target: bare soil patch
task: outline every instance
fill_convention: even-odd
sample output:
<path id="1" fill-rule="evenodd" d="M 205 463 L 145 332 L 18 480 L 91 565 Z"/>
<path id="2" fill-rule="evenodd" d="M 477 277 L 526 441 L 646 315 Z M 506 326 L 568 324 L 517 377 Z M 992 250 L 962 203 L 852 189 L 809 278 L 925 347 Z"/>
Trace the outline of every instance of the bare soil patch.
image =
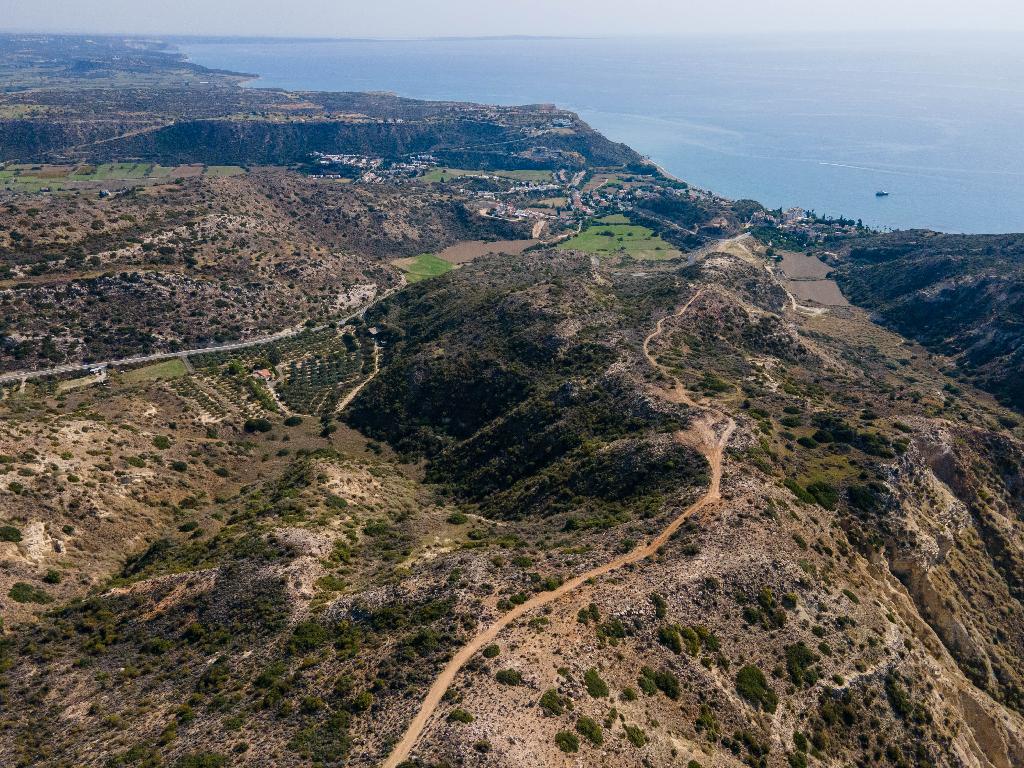
<path id="1" fill-rule="evenodd" d="M 833 268 L 815 257 L 795 252 L 784 252 L 780 266 L 786 277 L 797 280 L 806 279 L 821 279 L 826 277 Z"/>
<path id="2" fill-rule="evenodd" d="M 801 301 L 810 301 L 829 306 L 849 306 L 849 303 L 842 294 L 834 280 L 787 280 L 783 282 L 789 291 Z"/>
<path id="3" fill-rule="evenodd" d="M 460 264 L 469 262 L 479 257 L 491 254 L 518 255 L 531 246 L 536 245 L 539 241 L 535 239 L 518 240 L 484 241 L 481 240 L 465 241 L 448 247 L 436 254 L 444 260 L 454 264 Z"/>

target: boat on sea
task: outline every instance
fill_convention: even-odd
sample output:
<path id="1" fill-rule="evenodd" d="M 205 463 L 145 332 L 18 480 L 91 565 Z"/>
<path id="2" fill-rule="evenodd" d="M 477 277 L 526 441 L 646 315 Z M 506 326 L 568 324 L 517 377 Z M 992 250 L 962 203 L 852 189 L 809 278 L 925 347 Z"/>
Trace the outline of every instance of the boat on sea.
<path id="1" fill-rule="evenodd" d="M 888 192 L 884 190 L 878 190 L 880 191 L 876 191 L 875 196 L 880 198 L 889 196 L 889 192 Z"/>

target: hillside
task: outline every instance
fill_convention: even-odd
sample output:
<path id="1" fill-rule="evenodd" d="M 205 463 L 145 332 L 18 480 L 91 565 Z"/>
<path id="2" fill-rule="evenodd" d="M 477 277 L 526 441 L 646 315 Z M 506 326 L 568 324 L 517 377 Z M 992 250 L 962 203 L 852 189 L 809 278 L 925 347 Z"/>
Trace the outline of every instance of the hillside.
<path id="1" fill-rule="evenodd" d="M 441 664 L 477 631 L 516 606 L 649 540 L 707 488 L 706 441 L 728 416 L 737 424 L 725 452 L 721 494 L 648 558 L 597 579 L 513 623 L 462 669 L 414 748 L 431 765 L 474 759 L 507 766 L 541 753 L 548 765 L 588 758 L 599 741 L 618 765 L 668 764 L 680 758 L 711 764 L 878 760 L 892 765 L 1009 765 L 1020 759 L 1021 614 L 1018 605 L 1022 555 L 1015 527 L 1021 511 L 1021 442 L 980 398 L 943 399 L 944 376 L 920 353 L 864 319 L 786 315 L 782 293 L 758 262 L 714 252 L 698 263 L 594 264 L 585 256 L 541 251 L 511 263 L 495 256 L 407 289 L 366 317 L 384 350 L 381 371 L 358 396 L 344 420 L 398 449 L 397 455 L 342 427 L 318 437 L 268 411 L 269 432 L 246 432 L 233 405 L 209 431 L 177 383 L 119 384 L 107 392 L 30 393 L 9 401 L 11 434 L 76 430 L 87 413 L 92 430 L 144 429 L 140 438 L 114 438 L 92 469 L 73 457 L 53 471 L 45 439 L 13 460 L 22 489 L 10 521 L 21 532 L 14 581 L 58 565 L 62 584 L 32 589 L 75 595 L 78 565 L 29 542 L 52 536 L 69 544 L 94 525 L 68 498 L 69 479 L 140 473 L 127 459 L 138 454 L 156 473 L 125 487 L 142 503 L 141 536 L 152 541 L 97 591 L 8 636 L 6 689 L 5 758 L 17 764 L 182 761 L 190 754 L 224 755 L 237 765 L 377 764 L 397 740 Z M 180 483 L 153 484 L 167 472 L 139 442 L 173 420 L 171 451 L 190 467 Z M 196 383 L 204 389 L 231 369 L 205 369 Z M 47 515 L 31 503 L 64 486 Z M 254 483 L 245 457 L 264 455 Z M 885 364 L 897 354 L 912 361 L 894 370 Z M 41 422 L 34 400 L 54 413 Z M 401 462 L 423 456 L 424 470 Z"/>
<path id="2" fill-rule="evenodd" d="M 730 201 L 667 176 L 558 109 L 415 102 L 374 94 L 301 94 L 238 88 L 240 76 L 192 67 L 158 41 L 0 36 L 0 151 L 31 159 L 0 170 L 0 766 L 72 768 L 420 768 L 558 766 L 729 768 L 1013 768 L 1024 760 L 1024 426 L 1007 404 L 1018 404 L 1019 238 L 868 232 L 850 222 L 804 218 L 790 226 L 753 201 Z M 512 137 L 503 149 L 459 147 L 467 137 Z M 352 154 L 308 155 L 323 142 Z M 438 157 L 386 158 L 422 147 Z"/>
<path id="3" fill-rule="evenodd" d="M 1024 409 L 1024 240 L 1020 235 L 990 236 L 945 235 L 928 232 L 899 232 L 854 240 L 844 251 L 835 277 L 850 300 L 875 312 L 885 323 L 937 352 L 950 356 L 955 361 L 957 375 L 987 390 L 1020 411 Z"/>
<path id="4" fill-rule="evenodd" d="M 99 49 L 75 37 L 0 35 L 0 70 L 6 85 L 0 89 L 0 161 L 47 162 L 141 160 L 166 164 L 287 165 L 306 162 L 311 152 L 376 154 L 391 159 L 430 152 L 452 166 L 487 168 L 544 168 L 629 165 L 642 162 L 639 155 L 626 146 L 609 141 L 571 113 L 548 106 L 501 107 L 447 102 L 423 102 L 385 94 L 287 92 L 273 89 L 239 88 L 245 75 L 212 71 L 183 61 L 181 56 L 154 42 L 108 38 Z"/>

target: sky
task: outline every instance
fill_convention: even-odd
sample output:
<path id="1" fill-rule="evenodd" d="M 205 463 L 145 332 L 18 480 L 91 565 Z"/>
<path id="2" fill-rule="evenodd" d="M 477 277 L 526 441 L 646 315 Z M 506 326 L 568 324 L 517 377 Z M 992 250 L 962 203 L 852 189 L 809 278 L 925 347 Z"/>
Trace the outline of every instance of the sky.
<path id="1" fill-rule="evenodd" d="M 103 33 L 323 37 L 417 37 L 507 35 L 671 35 L 769 34 L 826 31 L 979 30 L 1024 31 L 1024 4 L 1016 0 L 698 0 L 375 0 L 0 0 L 0 30 Z"/>

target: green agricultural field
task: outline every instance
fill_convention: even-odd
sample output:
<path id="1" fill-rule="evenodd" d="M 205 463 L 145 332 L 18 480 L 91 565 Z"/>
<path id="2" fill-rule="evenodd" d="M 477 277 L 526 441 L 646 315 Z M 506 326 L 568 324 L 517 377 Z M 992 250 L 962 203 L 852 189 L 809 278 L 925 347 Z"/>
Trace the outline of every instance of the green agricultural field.
<path id="1" fill-rule="evenodd" d="M 424 279 L 438 276 L 453 269 L 455 265 L 430 253 L 414 257 L 399 259 L 391 262 L 404 271 L 409 282 L 414 283 Z"/>
<path id="2" fill-rule="evenodd" d="M 206 176 L 223 177 L 234 176 L 244 174 L 245 170 L 239 166 L 225 165 L 211 165 L 206 167 L 205 172 Z"/>
<path id="3" fill-rule="evenodd" d="M 559 245 L 562 250 L 577 250 L 608 257 L 620 254 L 627 254 L 637 260 L 661 260 L 673 258 L 681 255 L 679 251 L 648 228 L 627 223 L 626 217 L 619 215 L 613 215 L 597 221 L 586 228 L 581 233 Z"/>
<path id="4" fill-rule="evenodd" d="M 179 358 L 174 358 L 159 362 L 139 368 L 126 371 L 117 376 L 120 382 L 127 385 L 133 385 L 153 381 L 179 378 L 187 374 L 187 370 L 183 361 Z"/>
<path id="5" fill-rule="evenodd" d="M 44 189 L 48 189 L 55 190 L 64 188 L 52 179 L 42 178 L 26 175 L 19 175 L 11 177 L 0 177 L 0 188 L 20 192 L 38 192 Z"/>
<path id="6" fill-rule="evenodd" d="M 429 171 L 424 175 L 423 180 L 427 182 L 437 182 L 443 179 L 450 179 L 469 176 L 495 176 L 522 181 L 546 182 L 552 180 L 552 172 L 545 170 L 475 170 L 440 168 L 436 168 Z"/>

